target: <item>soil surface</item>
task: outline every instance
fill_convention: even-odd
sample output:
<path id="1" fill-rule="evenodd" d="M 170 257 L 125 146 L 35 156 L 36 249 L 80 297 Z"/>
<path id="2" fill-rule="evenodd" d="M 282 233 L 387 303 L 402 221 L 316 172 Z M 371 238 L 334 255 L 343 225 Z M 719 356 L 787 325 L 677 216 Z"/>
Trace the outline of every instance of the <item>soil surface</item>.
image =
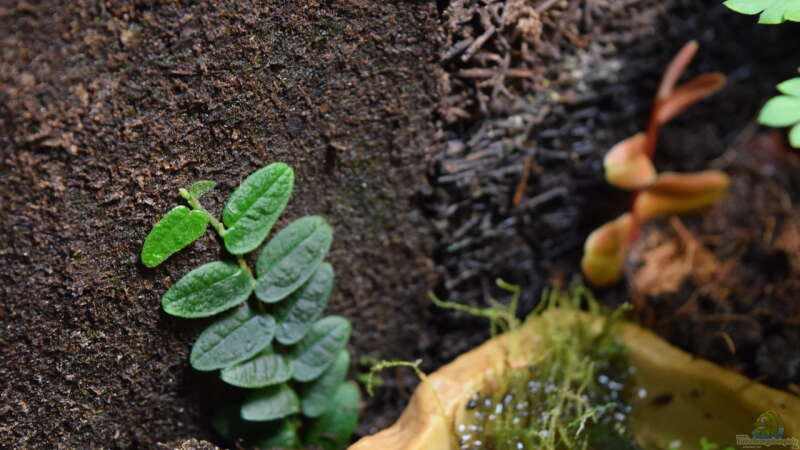
<path id="1" fill-rule="evenodd" d="M 179 438 L 215 439 L 209 425 L 210 407 L 223 392 L 214 395 L 216 376 L 199 376 L 186 364 L 192 341 L 209 322 L 174 319 L 160 309 L 161 294 L 192 267 L 219 257 L 221 245 L 209 234 L 156 269 L 147 269 L 137 261 L 142 241 L 153 224 L 180 200 L 177 190 L 199 179 L 217 180 L 218 189 L 204 197 L 207 207 L 218 215 L 227 196 L 247 174 L 273 161 L 286 161 L 296 169 L 296 189 L 280 226 L 304 214 L 323 214 L 337 232 L 330 258 L 337 272 L 337 288 L 327 312 L 347 315 L 357 330 L 352 339 L 353 355 L 412 359 L 418 354 L 419 326 L 429 313 L 425 293 L 431 284 L 431 229 L 410 204 L 425 174 L 424 158 L 435 129 L 431 116 L 437 102 L 437 9 L 434 3 L 406 1 L 147 2 L 99 1 L 32 2 L 0 1 L 0 226 L 4 231 L 0 255 L 0 448 L 145 448 Z"/>
<path id="2" fill-rule="evenodd" d="M 0 448 L 140 448 L 191 437 L 221 444 L 207 423 L 215 403 L 232 392 L 186 364 L 191 343 L 208 322 L 175 319 L 160 312 L 160 296 L 186 271 L 221 254 L 211 233 L 154 270 L 137 262 L 142 240 L 154 222 L 179 201 L 177 189 L 201 178 L 221 183 L 203 199 L 218 214 L 228 194 L 248 173 L 272 161 L 285 160 L 297 170 L 296 189 L 281 225 L 304 214 L 325 214 L 337 232 L 330 259 L 337 271 L 337 288 L 328 310 L 353 320 L 353 376 L 377 359 L 421 359 L 429 372 L 488 337 L 486 322 L 432 307 L 425 294 L 432 287 L 444 299 L 480 306 L 504 295 L 494 284 L 495 277 L 523 286 L 521 315 L 532 309 L 545 285 L 573 280 L 587 233 L 627 209 L 628 195 L 605 185 L 601 160 L 611 145 L 643 128 L 659 78 L 670 58 L 690 38 L 702 47 L 687 76 L 715 70 L 729 75 L 727 88 L 688 111 L 663 130 L 656 162 L 660 170 L 693 171 L 715 166 L 730 171 L 734 181 L 730 194 L 707 215 L 655 223 L 646 229 L 630 263 L 628 283 L 597 293 L 607 305 L 636 301 L 638 318 L 687 350 L 783 388 L 800 384 L 798 293 L 800 281 L 797 162 L 778 139 L 759 137 L 752 119 L 777 82 L 795 75 L 798 26 L 762 27 L 710 0 L 557 1 L 479 0 L 377 2 L 366 0 L 267 2 L 35 2 L 0 0 L 0 224 L 8 237 L 0 246 Z M 382 372 L 383 385 L 367 403 L 359 434 L 372 433 L 396 420 L 418 380 L 409 369 Z M 657 255 L 682 264 L 670 284 L 645 285 L 647 262 Z"/>

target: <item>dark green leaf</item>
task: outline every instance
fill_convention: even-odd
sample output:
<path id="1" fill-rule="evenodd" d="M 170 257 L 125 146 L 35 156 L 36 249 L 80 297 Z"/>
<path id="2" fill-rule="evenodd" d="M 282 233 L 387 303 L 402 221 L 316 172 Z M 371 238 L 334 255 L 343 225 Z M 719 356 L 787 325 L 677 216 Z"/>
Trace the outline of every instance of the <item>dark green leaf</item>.
<path id="1" fill-rule="evenodd" d="M 259 170 L 248 176 L 229 198 L 223 212 L 223 223 L 229 228 L 223 238 L 227 250 L 234 254 L 242 254 L 252 251 L 261 244 L 278 218 L 288 202 L 293 188 L 294 176 L 292 169 L 284 163 L 273 163 Z"/>
<path id="2" fill-rule="evenodd" d="M 282 384 L 263 388 L 248 396 L 241 408 L 241 417 L 246 420 L 253 421 L 267 421 L 279 419 L 298 412 L 299 410 L 299 401 L 297 396 L 293 390 L 286 384 Z"/>
<path id="3" fill-rule="evenodd" d="M 276 338 L 281 344 L 288 345 L 294 344 L 301 339 L 326 307 L 333 284 L 334 273 L 330 263 L 322 263 L 312 277 L 299 289 L 293 293 L 285 300 L 278 303 L 272 311 L 277 321 Z"/>
<path id="4" fill-rule="evenodd" d="M 222 380 L 232 385 L 245 388 L 259 388 L 282 383 L 287 381 L 291 378 L 292 372 L 291 365 L 285 360 L 283 356 L 275 352 L 270 345 L 252 359 L 225 369 L 221 373 Z"/>
<path id="5" fill-rule="evenodd" d="M 269 423 L 270 427 L 261 431 L 262 439 L 252 440 L 254 446 L 261 449 L 283 448 L 288 449 L 301 448 L 301 443 L 293 422 L 287 419 L 283 419 L 275 422 L 275 426 Z"/>
<path id="6" fill-rule="evenodd" d="M 292 420 L 284 419 L 268 422 L 252 422 L 244 420 L 240 417 L 241 404 L 233 403 L 225 406 L 217 411 L 212 420 L 213 427 L 221 436 L 230 441 L 236 441 L 243 438 L 245 446 L 253 446 L 266 449 L 275 447 L 296 448 L 300 446 L 299 440 Z"/>
<path id="7" fill-rule="evenodd" d="M 176 252 L 189 245 L 201 236 L 205 232 L 209 219 L 206 213 L 191 210 L 184 206 L 178 206 L 169 211 L 153 228 L 145 239 L 141 254 L 141 260 L 146 267 L 155 267 Z"/>
<path id="8" fill-rule="evenodd" d="M 191 271 L 182 278 L 163 295 L 162 303 L 164 311 L 175 316 L 188 318 L 207 317 L 231 308 L 240 304 L 246 300 L 252 291 L 252 279 L 247 272 L 235 265 L 223 262 L 215 261 L 201 266 Z"/>
<path id="9" fill-rule="evenodd" d="M 340 450 L 346 448 L 351 436 L 357 425 L 360 407 L 360 393 L 358 387 L 352 382 L 340 384 L 332 401 L 337 406 L 330 409 L 318 419 L 311 424 L 306 435 L 306 444 L 312 446 L 316 445 L 326 450 Z"/>
<path id="10" fill-rule="evenodd" d="M 256 268 L 259 277 L 256 284 L 256 294 L 260 300 L 269 303 L 274 303 L 286 297 L 297 289 L 311 277 L 322 262 L 330 247 L 333 235 L 333 230 L 321 216 L 308 216 L 296 220 L 278 233 L 264 248 L 258 258 Z"/>
<path id="11" fill-rule="evenodd" d="M 316 380 L 308 384 L 303 385 L 300 389 L 301 407 L 303 414 L 311 418 L 319 417 L 333 405 L 333 398 L 339 387 L 344 381 L 348 372 L 350 359 L 347 350 L 341 350 L 337 356 L 334 363 Z"/>
<path id="12" fill-rule="evenodd" d="M 275 332 L 275 321 L 272 316 L 255 314 L 248 305 L 243 305 L 210 326 L 200 334 L 193 346 L 190 358 L 191 365 L 198 370 L 207 371 L 229 367 L 252 357 L 270 344 Z"/>
<path id="13" fill-rule="evenodd" d="M 196 199 L 198 199 L 208 192 L 212 190 L 216 186 L 216 182 L 208 180 L 201 180 L 192 184 L 189 189 L 190 194 Z"/>
<path id="14" fill-rule="evenodd" d="M 293 378 L 298 381 L 305 382 L 313 380 L 320 376 L 334 361 L 339 352 L 345 348 L 350 335 L 351 325 L 345 318 L 338 316 L 328 316 L 316 322 L 306 336 L 292 349 L 293 365 Z"/>

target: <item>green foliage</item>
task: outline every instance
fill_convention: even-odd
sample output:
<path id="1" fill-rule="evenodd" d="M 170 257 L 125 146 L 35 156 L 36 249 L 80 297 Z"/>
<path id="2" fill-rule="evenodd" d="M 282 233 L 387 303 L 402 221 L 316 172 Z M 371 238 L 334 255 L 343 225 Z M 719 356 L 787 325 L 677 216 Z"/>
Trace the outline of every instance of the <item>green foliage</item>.
<path id="1" fill-rule="evenodd" d="M 278 385 L 266 387 L 255 392 L 248 397 L 243 404 L 241 410 L 241 417 L 246 420 L 253 421 L 269 421 L 282 418 L 295 413 L 299 412 L 300 408 L 299 398 L 292 388 L 285 384 L 278 384 Z"/>
<path id="2" fill-rule="evenodd" d="M 271 316 L 256 314 L 247 304 L 229 313 L 202 332 L 193 346 L 190 358 L 191 365 L 198 370 L 207 371 L 225 368 L 246 360 L 253 356 L 269 345 L 275 332 L 275 320 Z"/>
<path id="3" fill-rule="evenodd" d="M 332 229 L 320 216 L 309 216 L 297 220 L 279 232 L 264 248 L 260 254 L 256 264 L 256 270 L 259 276 L 255 286 L 256 297 L 267 303 L 273 303 L 281 300 L 296 290 L 312 276 L 322 262 L 328 251 L 332 242 Z"/>
<path id="4" fill-rule="evenodd" d="M 223 236 L 226 248 L 230 253 L 238 255 L 250 252 L 259 246 L 263 241 L 287 204 L 290 197 L 294 181 L 294 174 L 291 168 L 283 163 L 273 163 L 255 172 L 246 178 L 243 182 L 231 195 L 223 211 L 223 223 L 228 228 Z"/>
<path id="5" fill-rule="evenodd" d="M 743 14 L 751 15 L 760 14 L 758 22 L 762 24 L 779 24 L 785 21 L 800 21 L 800 0 L 727 0 L 723 4 L 730 9 Z"/>
<path id="6" fill-rule="evenodd" d="M 278 324 L 276 332 L 276 340 L 282 344 L 289 345 L 296 343 L 301 339 L 326 307 L 328 298 L 333 286 L 334 271 L 329 263 L 323 263 L 308 282 L 289 297 L 275 305 L 273 312 Z"/>
<path id="7" fill-rule="evenodd" d="M 191 210 L 184 206 L 177 206 L 165 215 L 154 227 L 145 240 L 141 254 L 141 259 L 144 265 L 151 268 L 157 266 L 170 256 L 198 239 L 206 230 L 209 220 L 208 215 L 203 212 Z"/>
<path id="8" fill-rule="evenodd" d="M 225 260 L 206 263 L 187 273 L 163 295 L 162 305 L 165 312 L 176 317 L 199 318 L 225 313 L 201 333 L 192 348 L 190 362 L 195 369 L 203 371 L 219 370 L 223 382 L 252 391 L 243 402 L 225 406 L 215 416 L 213 426 L 224 437 L 258 447 L 302 448 L 308 444 L 334 449 L 346 445 L 356 425 L 359 405 L 358 389 L 345 381 L 350 361 L 346 347 L 351 333 L 351 324 L 343 317 L 331 316 L 320 319 L 333 287 L 334 273 L 332 266 L 324 261 L 332 242 L 333 230 L 321 216 L 303 217 L 291 223 L 266 244 L 257 261 L 256 279 L 243 256 L 263 243 L 290 198 L 294 180 L 293 170 L 284 163 L 274 163 L 250 174 L 226 202 L 221 223 L 200 204 L 199 199 L 217 185 L 204 179 L 178 191 L 192 209 L 179 205 L 160 220 L 146 238 L 141 255 L 142 263 L 152 268 L 201 236 L 210 224 L 221 237 L 228 252 L 235 256 L 236 264 Z"/>
<path id="9" fill-rule="evenodd" d="M 293 368 L 293 376 L 295 380 L 303 382 L 312 381 L 321 375 L 333 362 L 340 350 L 344 349 L 350 336 L 351 326 L 347 320 L 339 316 L 329 316 L 318 321 L 314 324 L 304 338 L 294 347 L 291 355 Z"/>
<path id="10" fill-rule="evenodd" d="M 259 388 L 283 383 L 289 380 L 292 375 L 292 368 L 284 356 L 276 352 L 270 345 L 255 357 L 242 363 L 228 367 L 221 372 L 221 379 L 226 382 L 232 385 L 245 388 Z"/>
<path id="11" fill-rule="evenodd" d="M 333 398 L 338 388 L 345 380 L 350 363 L 348 351 L 341 350 L 334 362 L 318 379 L 307 384 L 300 389 L 302 411 L 308 417 L 319 417 L 331 407 Z"/>
<path id="12" fill-rule="evenodd" d="M 778 84 L 777 88 L 783 95 L 775 96 L 767 102 L 759 114 L 758 122 L 764 125 L 775 127 L 792 127 L 789 133 L 789 140 L 791 147 L 800 148 L 800 78 L 794 78 Z M 750 15 L 759 14 L 759 24 L 779 24 L 785 21 L 800 21 L 800 0 L 726 0 L 723 5 L 737 12 Z"/>
<path id="13" fill-rule="evenodd" d="M 338 450 L 345 447 L 353 430 L 357 424 L 361 401 L 359 388 L 352 382 L 340 384 L 332 399 L 332 404 L 336 404 L 336 408 L 330 408 L 316 421 L 309 428 L 305 439 L 308 444 L 318 446 L 326 450 Z"/>
<path id="14" fill-rule="evenodd" d="M 188 191 L 194 198 L 198 199 L 208 192 L 215 188 L 216 182 L 208 180 L 202 180 L 192 184 Z"/>
<path id="15" fill-rule="evenodd" d="M 220 261 L 215 261 L 203 265 L 189 272 L 165 293 L 162 300 L 162 305 L 165 312 L 178 317 L 191 318 L 208 317 L 243 303 L 250 295 L 252 291 L 252 279 L 248 272 L 235 265 Z"/>
<path id="16" fill-rule="evenodd" d="M 788 80 L 779 84 L 777 88 L 783 95 L 777 96 L 769 100 L 761 111 L 758 118 L 759 123 L 769 126 L 778 127 L 792 127 L 788 137 L 791 145 L 796 148 L 800 148 L 800 77 Z"/>

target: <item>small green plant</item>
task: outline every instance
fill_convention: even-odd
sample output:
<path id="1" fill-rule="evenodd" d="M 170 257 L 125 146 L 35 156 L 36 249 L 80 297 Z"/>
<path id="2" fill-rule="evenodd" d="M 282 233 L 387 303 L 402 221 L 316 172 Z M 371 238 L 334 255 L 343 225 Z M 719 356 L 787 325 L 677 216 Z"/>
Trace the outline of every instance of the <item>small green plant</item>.
<path id="1" fill-rule="evenodd" d="M 769 100 L 762 109 L 758 118 L 758 122 L 764 125 L 775 127 L 791 127 L 788 137 L 790 145 L 795 148 L 800 148 L 800 77 L 796 77 L 783 82 L 777 85 L 777 88 L 783 95 L 776 96 Z"/>
<path id="2" fill-rule="evenodd" d="M 202 236 L 210 224 L 221 237 L 228 252 L 235 257 L 236 262 L 216 261 L 204 264 L 186 274 L 163 295 L 162 304 L 165 313 L 184 318 L 203 318 L 225 313 L 199 335 L 191 350 L 190 364 L 202 372 L 220 370 L 220 377 L 226 383 L 251 390 L 242 402 L 222 408 L 215 417 L 214 426 L 221 435 L 231 440 L 243 439 L 247 444 L 265 448 L 273 447 L 298 448 L 311 445 L 333 450 L 342 449 L 347 443 L 358 421 L 360 394 L 356 385 L 345 381 L 351 360 L 346 348 L 351 330 L 349 320 L 339 316 L 320 318 L 333 288 L 334 274 L 332 266 L 324 261 L 333 240 L 333 230 L 321 216 L 309 216 L 298 219 L 280 231 L 262 248 L 253 273 L 243 256 L 261 245 L 289 201 L 295 180 L 293 170 L 285 163 L 273 163 L 249 175 L 227 200 L 220 223 L 200 203 L 200 198 L 216 186 L 212 181 L 200 181 L 179 192 L 191 207 L 176 206 L 159 221 L 145 239 L 140 259 L 146 267 L 154 267 Z"/>
<path id="3" fill-rule="evenodd" d="M 777 89 L 783 94 L 770 99 L 761 110 L 758 119 L 760 124 L 772 127 L 792 127 L 789 133 L 789 144 L 795 148 L 800 148 L 800 78 L 792 78 L 777 85 Z M 800 21 L 800 0 L 728 0 L 722 4 L 734 11 L 744 14 L 751 15 L 759 14 L 758 24 L 780 24 L 786 21 Z"/>

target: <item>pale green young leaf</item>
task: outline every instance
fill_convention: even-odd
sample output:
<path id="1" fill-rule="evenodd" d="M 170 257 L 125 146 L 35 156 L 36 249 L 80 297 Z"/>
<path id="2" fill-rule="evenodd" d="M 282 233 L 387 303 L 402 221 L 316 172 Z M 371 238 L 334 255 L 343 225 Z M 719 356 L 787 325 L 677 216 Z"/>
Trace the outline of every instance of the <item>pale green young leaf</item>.
<path id="1" fill-rule="evenodd" d="M 758 122 L 765 125 L 776 127 L 783 127 L 792 125 L 796 123 L 800 122 L 800 97 L 794 97 L 782 95 L 770 99 L 765 105 L 761 111 L 758 118 Z"/>
<path id="2" fill-rule="evenodd" d="M 760 14 L 759 23 L 764 24 L 779 24 L 787 20 L 792 21 L 800 21 L 800 0 L 727 0 L 723 4 L 727 7 L 737 12 L 749 15 Z"/>
<path id="3" fill-rule="evenodd" d="M 259 299 L 267 303 L 272 303 L 282 300 L 297 289 L 311 277 L 322 262 L 331 246 L 333 235 L 333 230 L 321 216 L 307 216 L 293 222 L 276 234 L 260 253 L 256 266 L 258 277 L 255 288 L 256 294 Z"/>
<path id="4" fill-rule="evenodd" d="M 800 97 L 800 77 L 796 77 L 782 82 L 776 86 L 779 91 L 784 94 L 795 97 Z"/>
<path id="5" fill-rule="evenodd" d="M 208 371 L 229 367 L 246 360 L 255 355 L 269 345 L 275 333 L 275 320 L 271 315 L 257 314 L 246 304 L 228 313 L 222 318 L 203 331 L 193 345 L 190 360 L 191 365 L 197 370 Z"/>
<path id="6" fill-rule="evenodd" d="M 262 243 L 288 202 L 292 191 L 294 180 L 294 174 L 291 168 L 283 163 L 273 163 L 251 174 L 242 183 L 232 194 L 228 200 L 223 212 L 223 222 L 228 228 L 223 238 L 227 250 L 233 254 L 239 255 L 252 251 Z"/>
<path id="7" fill-rule="evenodd" d="M 191 210 L 184 206 L 177 206 L 171 210 L 160 220 L 155 225 L 146 238 L 141 253 L 141 260 L 146 267 L 155 267 L 176 252 L 189 245 L 201 236 L 205 232 L 210 218 L 205 213 Z"/>
<path id="8" fill-rule="evenodd" d="M 350 336 L 351 326 L 347 319 L 339 316 L 328 316 L 316 322 L 302 340 L 292 348 L 293 378 L 298 381 L 307 382 L 316 379 L 331 366 L 339 352 L 344 349 Z"/>
<path id="9" fill-rule="evenodd" d="M 169 314 L 180 317 L 189 318 L 208 317 L 238 305 L 247 300 L 252 291 L 253 280 L 247 272 L 235 265 L 219 261 L 215 261 L 201 266 L 189 272 L 165 293 L 162 300 L 163 310 Z"/>
<path id="10" fill-rule="evenodd" d="M 216 182 L 208 180 L 201 180 L 192 184 L 189 189 L 190 194 L 196 199 L 198 199 L 208 192 L 215 188 Z"/>
<path id="11" fill-rule="evenodd" d="M 795 124 L 792 128 L 789 134 L 789 142 L 792 147 L 796 148 L 800 148 L 800 124 Z"/>
<path id="12" fill-rule="evenodd" d="M 241 418 L 245 420 L 254 421 L 269 421 L 279 419 L 299 412 L 299 399 L 293 390 L 285 383 L 260 389 L 247 397 L 240 410 Z"/>
<path id="13" fill-rule="evenodd" d="M 301 409 L 304 415 L 311 418 L 319 417 L 333 405 L 333 398 L 338 388 L 345 380 L 349 367 L 350 360 L 348 351 L 343 349 L 338 354 L 333 364 L 317 379 L 310 383 L 302 385 L 299 389 L 301 401 Z"/>
<path id="14" fill-rule="evenodd" d="M 340 384 L 333 398 L 333 403 L 337 406 L 330 409 L 310 425 L 305 436 L 305 443 L 312 446 L 318 446 L 325 450 L 338 450 L 346 448 L 357 425 L 359 416 L 361 399 L 358 387 L 352 382 Z"/>
<path id="15" fill-rule="evenodd" d="M 277 321 L 276 340 L 282 344 L 289 345 L 296 343 L 302 338 L 326 307 L 328 299 L 333 287 L 334 272 L 332 266 L 328 263 L 322 263 L 309 280 L 286 299 L 276 304 L 272 311 Z"/>
<path id="16" fill-rule="evenodd" d="M 221 372 L 221 379 L 227 383 L 238 387 L 249 388 L 259 388 L 269 386 L 286 382 L 292 377 L 292 368 L 282 355 L 274 351 L 273 346 L 268 346 L 257 355 L 251 359 L 227 368 Z"/>

